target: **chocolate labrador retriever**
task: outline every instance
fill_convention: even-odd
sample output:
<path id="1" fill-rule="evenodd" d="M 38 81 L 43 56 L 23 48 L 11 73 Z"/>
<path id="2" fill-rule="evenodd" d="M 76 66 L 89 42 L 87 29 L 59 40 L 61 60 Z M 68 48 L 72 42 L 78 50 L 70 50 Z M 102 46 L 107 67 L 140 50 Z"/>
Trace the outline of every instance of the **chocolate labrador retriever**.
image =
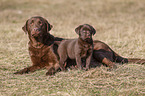
<path id="1" fill-rule="evenodd" d="M 48 69 L 48 73 L 47 71 L 46 75 L 50 75 L 54 74 L 59 67 L 59 59 L 57 51 L 59 45 L 62 40 L 65 40 L 62 38 L 60 38 L 52 36 L 49 32 L 51 30 L 52 26 L 47 21 L 47 20 L 42 17 L 39 16 L 33 17 L 27 20 L 26 23 L 22 28 L 26 34 L 27 33 L 30 40 L 28 44 L 29 44 L 29 53 L 31 58 L 32 64 L 32 66 L 28 67 L 25 68 L 19 71 L 15 72 L 15 74 L 22 74 L 26 73 L 33 72 L 39 69 L 46 68 Z M 143 64 L 145 63 L 145 59 L 133 58 L 124 58 L 115 53 L 107 44 L 98 40 L 94 40 L 93 42 L 94 48 L 92 57 L 91 64 L 98 65 L 98 62 L 102 63 L 110 67 L 111 69 L 115 64 L 115 62 L 120 63 L 138 63 Z M 68 60 L 67 65 L 75 64 L 70 60 Z"/>
<path id="2" fill-rule="evenodd" d="M 85 24 L 83 25 L 81 25 L 75 29 L 76 33 L 80 36 L 79 37 L 78 39 L 69 40 L 65 40 L 61 42 L 58 48 L 58 53 L 60 58 L 59 62 L 60 61 L 59 63 L 61 68 L 61 70 L 65 70 L 65 66 L 64 65 L 68 58 L 71 59 L 75 59 L 77 64 L 77 67 L 80 69 L 82 69 L 83 65 L 82 67 L 82 60 L 80 59 L 85 58 L 86 62 L 86 66 L 85 70 L 89 69 L 91 59 L 93 51 L 93 43 L 92 34 L 93 36 L 96 32 L 96 31 L 91 25 Z"/>
<path id="3" fill-rule="evenodd" d="M 22 28 L 25 33 L 28 33 L 29 40 L 30 40 L 28 44 L 29 46 L 28 51 L 29 49 L 29 54 L 31 58 L 32 64 L 32 66 L 25 68 L 15 73 L 16 74 L 21 74 L 25 73 L 34 72 L 36 70 L 44 68 L 48 69 L 48 73 L 47 71 L 46 75 L 53 75 L 58 68 L 59 68 L 59 64 L 57 55 L 54 52 L 53 45 L 54 47 L 54 41 L 58 41 L 49 32 L 53 26 L 49 24 L 46 19 L 42 18 L 43 17 L 35 16 L 37 17 L 33 17 L 27 20 L 26 23 Z"/>

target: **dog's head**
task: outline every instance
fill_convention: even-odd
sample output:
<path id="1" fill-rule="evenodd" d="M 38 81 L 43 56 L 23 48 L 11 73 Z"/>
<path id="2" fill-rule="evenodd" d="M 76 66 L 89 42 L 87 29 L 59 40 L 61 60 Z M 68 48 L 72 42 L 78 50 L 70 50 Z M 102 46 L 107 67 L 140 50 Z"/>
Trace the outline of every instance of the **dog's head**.
<path id="1" fill-rule="evenodd" d="M 51 31 L 52 25 L 50 25 L 47 21 L 47 20 L 42 17 L 38 16 L 35 17 L 32 17 L 26 21 L 26 23 L 22 28 L 25 33 L 29 33 L 28 34 L 30 37 L 39 38 L 39 37 L 49 33 L 50 29 Z"/>
<path id="2" fill-rule="evenodd" d="M 87 24 L 85 24 L 78 26 L 75 30 L 75 32 L 80 36 L 78 37 L 85 41 L 88 41 L 88 43 L 91 39 L 92 41 L 92 34 L 93 36 L 96 32 L 96 31 L 91 25 Z"/>

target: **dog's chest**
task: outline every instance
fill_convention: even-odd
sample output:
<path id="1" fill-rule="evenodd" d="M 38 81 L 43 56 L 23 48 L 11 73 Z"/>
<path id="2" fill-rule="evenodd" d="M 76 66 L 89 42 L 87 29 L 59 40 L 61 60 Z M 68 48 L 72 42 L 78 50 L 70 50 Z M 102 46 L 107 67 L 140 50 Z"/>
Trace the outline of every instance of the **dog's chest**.
<path id="1" fill-rule="evenodd" d="M 55 61 L 54 58 L 55 60 L 54 54 L 51 49 L 50 47 L 45 47 L 41 49 L 37 49 L 30 47 L 29 48 L 29 53 L 32 60 L 34 62 L 41 63 L 39 62 L 43 63 L 41 62 L 46 63 L 53 61 Z"/>
<path id="2" fill-rule="evenodd" d="M 29 50 L 30 56 L 36 56 L 40 57 L 46 54 L 46 52 L 47 54 L 49 50 L 50 52 L 50 48 L 38 48 L 40 49 L 36 48 L 29 47 Z"/>
<path id="3" fill-rule="evenodd" d="M 90 53 L 92 49 L 92 46 L 83 46 L 81 49 L 80 55 L 82 58 L 87 57 Z"/>

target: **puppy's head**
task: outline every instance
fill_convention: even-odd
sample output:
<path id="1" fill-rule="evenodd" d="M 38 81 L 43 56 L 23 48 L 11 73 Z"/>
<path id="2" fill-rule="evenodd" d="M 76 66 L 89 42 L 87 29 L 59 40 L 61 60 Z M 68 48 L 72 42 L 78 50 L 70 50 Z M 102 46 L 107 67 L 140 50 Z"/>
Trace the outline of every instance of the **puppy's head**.
<path id="1" fill-rule="evenodd" d="M 26 23 L 22 28 L 25 33 L 29 33 L 27 34 L 31 37 L 37 37 L 35 38 L 42 36 L 46 34 L 48 34 L 52 27 L 52 25 L 50 25 L 47 21 L 47 20 L 42 17 L 38 16 L 34 17 L 33 17 L 27 20 Z"/>
<path id="2" fill-rule="evenodd" d="M 93 36 L 96 32 L 96 31 L 91 25 L 87 24 L 85 24 L 78 26 L 75 30 L 75 32 L 80 36 L 78 37 L 85 41 L 89 41 L 92 40 L 92 34 Z"/>

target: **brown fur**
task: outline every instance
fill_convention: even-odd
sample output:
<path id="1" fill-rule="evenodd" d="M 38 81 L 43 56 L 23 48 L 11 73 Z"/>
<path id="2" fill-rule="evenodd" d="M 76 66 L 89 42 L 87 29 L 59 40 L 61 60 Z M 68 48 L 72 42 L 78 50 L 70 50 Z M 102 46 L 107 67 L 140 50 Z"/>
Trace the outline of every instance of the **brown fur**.
<path id="1" fill-rule="evenodd" d="M 45 68 L 49 71 L 45 74 L 47 75 L 51 75 L 55 73 L 55 72 L 59 67 L 57 55 L 52 51 L 54 51 L 53 49 L 55 38 L 51 35 L 50 35 L 49 31 L 50 31 L 52 27 L 53 26 L 49 24 L 44 18 L 40 17 L 33 17 L 27 20 L 25 25 L 21 28 L 25 31 L 24 32 L 28 33 L 28 35 L 30 40 L 28 44 L 29 46 L 28 51 L 29 49 L 29 54 L 31 58 L 32 64 L 32 66 L 25 68 L 15 73 L 16 74 L 21 74 L 25 73 L 34 72 L 34 71 L 42 68 Z"/>
<path id="2" fill-rule="evenodd" d="M 71 40 L 66 40 L 62 41 L 58 48 L 58 53 L 60 58 L 59 62 L 60 61 L 59 63 L 62 70 L 66 70 L 65 69 L 64 63 L 67 61 L 68 57 L 70 59 L 75 59 L 77 64 L 77 67 L 80 69 L 82 69 L 83 65 L 82 67 L 82 63 L 81 59 L 84 58 L 86 61 L 86 70 L 89 69 L 91 59 L 93 51 L 93 45 L 92 34 L 93 36 L 96 32 L 96 31 L 91 25 L 85 24 L 83 25 L 81 25 L 75 29 L 76 33 L 80 36 L 78 37 L 80 38 Z"/>

